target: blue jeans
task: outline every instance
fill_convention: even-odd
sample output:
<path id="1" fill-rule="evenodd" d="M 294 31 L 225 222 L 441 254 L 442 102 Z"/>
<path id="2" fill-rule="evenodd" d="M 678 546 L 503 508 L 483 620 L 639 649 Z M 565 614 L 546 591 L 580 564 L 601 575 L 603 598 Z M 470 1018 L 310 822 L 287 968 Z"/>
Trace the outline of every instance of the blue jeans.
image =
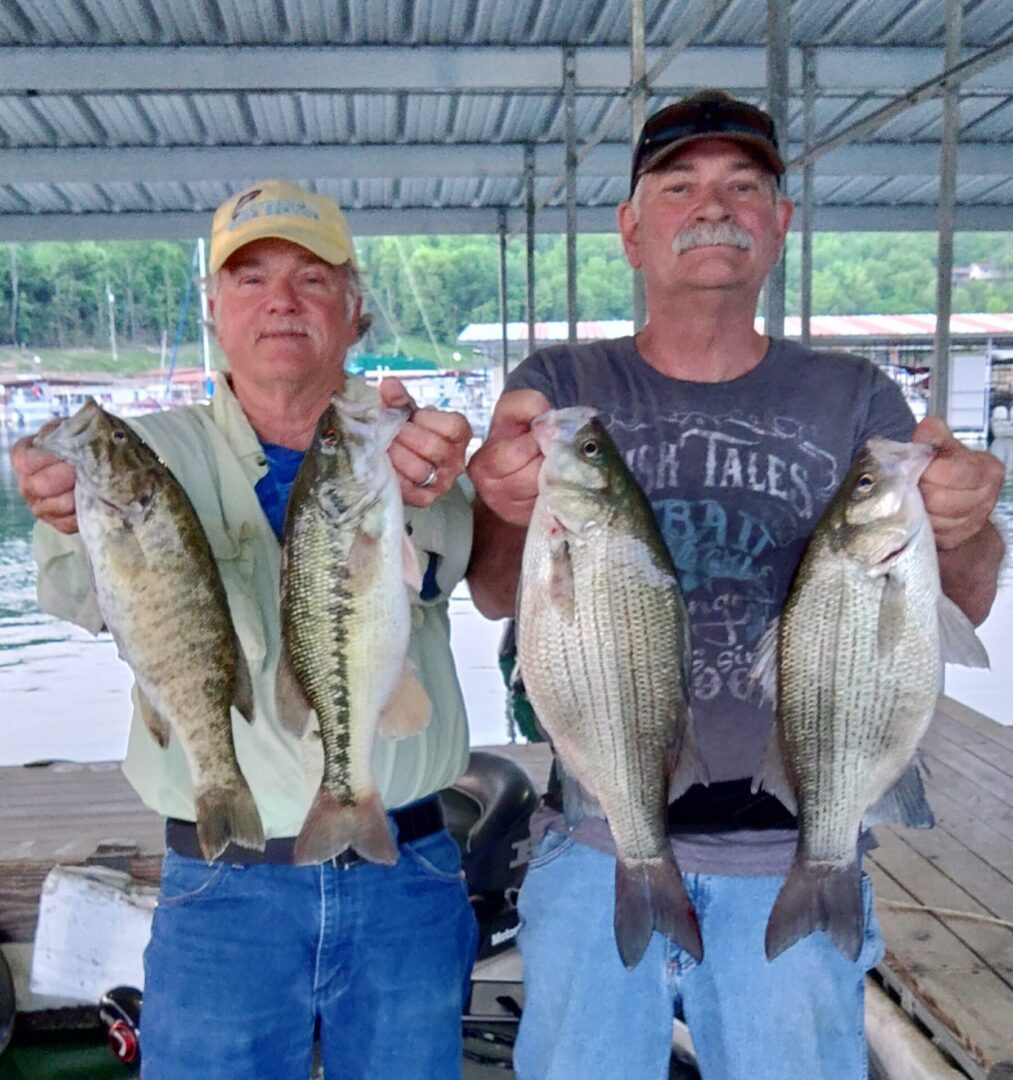
<path id="1" fill-rule="evenodd" d="M 308 1080 L 315 1032 L 318 1028 L 326 1076 L 337 1080 L 374 1080 L 398 1077 L 443 1080 L 460 1075 L 462 1058 L 461 1013 L 477 942 L 477 930 L 461 872 L 458 847 L 445 830 L 403 846 L 395 868 L 363 863 L 351 867 L 212 864 L 167 852 L 160 897 L 145 958 L 145 981 L 141 1035 L 144 1080 Z"/>
<path id="2" fill-rule="evenodd" d="M 700 920 L 705 953 L 701 964 L 655 932 L 643 960 L 628 972 L 619 959 L 613 933 L 614 859 L 550 830 L 536 848 L 520 897 L 521 928 L 519 942 L 524 964 L 525 1006 L 514 1057 L 519 1080 L 628 1080 L 663 1080 L 669 1076 L 673 1012 L 680 1012 L 688 1023 L 704 1080 L 857 1080 L 867 1075 L 864 1029 L 864 976 L 882 956 L 882 941 L 872 902 L 871 885 L 865 879 L 866 924 L 863 948 L 856 963 L 846 960 L 823 932 L 812 933 L 768 964 L 763 945 L 766 921 L 783 878 L 683 875 Z"/>

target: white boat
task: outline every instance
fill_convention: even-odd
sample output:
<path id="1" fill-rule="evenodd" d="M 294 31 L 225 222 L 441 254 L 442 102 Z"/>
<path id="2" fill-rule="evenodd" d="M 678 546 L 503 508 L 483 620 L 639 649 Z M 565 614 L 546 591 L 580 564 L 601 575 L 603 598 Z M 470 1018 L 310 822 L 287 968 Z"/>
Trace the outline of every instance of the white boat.
<path id="1" fill-rule="evenodd" d="M 998 405 L 992 408 L 990 423 L 993 438 L 1006 438 L 1013 437 L 1013 417 L 1010 416 L 1008 408 L 1003 405 Z"/>

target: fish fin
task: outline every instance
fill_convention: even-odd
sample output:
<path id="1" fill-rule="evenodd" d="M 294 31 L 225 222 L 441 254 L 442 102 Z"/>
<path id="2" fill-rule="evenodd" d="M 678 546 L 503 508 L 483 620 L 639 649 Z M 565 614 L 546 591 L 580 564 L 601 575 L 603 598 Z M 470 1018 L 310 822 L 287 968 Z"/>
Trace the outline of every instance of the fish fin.
<path id="1" fill-rule="evenodd" d="M 605 818 L 604 813 L 598 801 L 556 757 L 557 773 L 561 785 L 564 816 L 567 826 L 572 829 L 577 826 L 584 817 Z"/>
<path id="2" fill-rule="evenodd" d="M 703 946 L 696 912 L 687 894 L 682 876 L 673 858 L 661 858 L 632 862 L 616 860 L 615 883 L 614 933 L 621 960 L 629 971 L 637 966 L 648 946 L 652 932 L 656 929 L 685 950 L 699 963 L 703 958 Z"/>
<path id="3" fill-rule="evenodd" d="M 275 690 L 276 714 L 284 728 L 299 737 L 303 736 L 308 728 L 313 710 L 294 668 L 284 640 L 281 646 L 276 673 Z"/>
<path id="4" fill-rule="evenodd" d="M 974 668 L 989 668 L 990 664 L 988 655 L 971 622 L 962 610 L 945 594 L 940 593 L 938 603 L 940 634 L 943 661 Z"/>
<path id="5" fill-rule="evenodd" d="M 805 864 L 795 861 L 774 903 L 765 933 L 765 953 L 770 962 L 792 945 L 815 930 L 824 930 L 844 957 L 853 962 L 858 958 L 862 946 L 864 925 L 864 906 L 861 884 L 861 871 L 857 862 L 846 865 L 826 864 Z"/>
<path id="6" fill-rule="evenodd" d="M 556 537 L 550 543 L 550 564 L 549 593 L 550 599 L 555 605 L 566 622 L 572 625 L 575 614 L 575 589 L 568 541 L 563 537 Z"/>
<path id="7" fill-rule="evenodd" d="M 350 545 L 347 560 L 347 571 L 350 577 L 373 574 L 380 551 L 379 536 L 367 529 L 358 529 Z"/>
<path id="8" fill-rule="evenodd" d="M 389 739 L 398 739 L 417 734 L 426 728 L 430 721 L 432 712 L 432 703 L 425 689 L 420 682 L 414 666 L 409 663 L 406 667 L 402 677 L 384 706 L 379 718 L 378 727 L 380 734 Z"/>
<path id="9" fill-rule="evenodd" d="M 423 585 L 423 574 L 419 561 L 418 554 L 407 533 L 402 533 L 401 557 L 402 575 L 405 582 L 415 593 L 420 593 Z"/>
<path id="10" fill-rule="evenodd" d="M 918 763 L 913 761 L 893 786 L 867 810 L 863 818 L 863 825 L 868 828 L 880 823 L 898 822 L 910 828 L 932 828 L 935 824 L 934 816 L 926 797 Z"/>
<path id="11" fill-rule="evenodd" d="M 778 658 L 779 632 L 780 619 L 775 617 L 766 626 L 753 651 L 753 659 L 748 682 L 750 693 L 756 697 L 761 704 L 775 705 L 777 700 L 779 663 Z"/>
<path id="12" fill-rule="evenodd" d="M 667 799 L 670 803 L 682 795 L 696 782 L 706 785 L 710 782 L 708 770 L 700 754 L 691 717 L 687 717 L 683 737 L 679 745 L 670 747 L 666 754 L 666 765 L 668 772 L 668 788 Z"/>
<path id="13" fill-rule="evenodd" d="M 392 835 L 389 822 L 378 794 L 374 790 L 369 796 L 354 803 L 342 803 L 325 787 L 321 785 L 294 845 L 293 860 L 296 865 L 318 864 L 337 856 L 350 848 L 362 857 L 372 862 L 392 866 L 397 863 L 399 854 Z"/>
<path id="14" fill-rule="evenodd" d="M 782 749 L 778 725 L 775 719 L 768 737 L 763 761 L 759 771 L 754 777 L 751 787 L 752 793 L 756 794 L 761 788 L 780 800 L 790 813 L 797 816 L 798 811 L 796 797 L 788 774 Z"/>
<path id="15" fill-rule="evenodd" d="M 237 639 L 236 646 L 236 662 L 235 685 L 233 699 L 233 705 L 248 723 L 253 723 L 255 715 L 254 697 L 251 674 L 245 653 Z"/>
<path id="16" fill-rule="evenodd" d="M 880 656 L 887 657 L 893 653 L 902 637 L 907 619 L 906 585 L 898 573 L 890 573 L 885 575 L 878 616 L 877 633 L 877 643 Z"/>
<path id="17" fill-rule="evenodd" d="M 196 825 L 199 844 L 206 860 L 210 862 L 221 854 L 231 842 L 247 848 L 263 851 L 265 847 L 265 839 L 261 820 L 252 793 L 243 780 L 236 786 L 207 788 L 196 795 Z"/>
<path id="18" fill-rule="evenodd" d="M 150 700 L 141 688 L 137 685 L 136 692 L 138 705 L 145 725 L 157 744 L 164 749 L 169 745 L 171 734 L 171 725 L 153 705 Z"/>

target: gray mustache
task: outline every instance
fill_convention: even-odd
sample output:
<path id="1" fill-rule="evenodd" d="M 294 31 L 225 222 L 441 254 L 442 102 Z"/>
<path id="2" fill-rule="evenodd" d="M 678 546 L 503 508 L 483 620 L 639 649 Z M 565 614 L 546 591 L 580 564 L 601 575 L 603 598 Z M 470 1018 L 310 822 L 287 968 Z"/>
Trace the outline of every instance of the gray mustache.
<path id="1" fill-rule="evenodd" d="M 725 222 L 726 223 L 701 223 L 685 228 L 677 234 L 671 246 L 678 255 L 700 246 L 723 245 L 733 246 L 745 250 L 750 250 L 752 246 L 752 239 L 749 233 L 737 225 Z"/>

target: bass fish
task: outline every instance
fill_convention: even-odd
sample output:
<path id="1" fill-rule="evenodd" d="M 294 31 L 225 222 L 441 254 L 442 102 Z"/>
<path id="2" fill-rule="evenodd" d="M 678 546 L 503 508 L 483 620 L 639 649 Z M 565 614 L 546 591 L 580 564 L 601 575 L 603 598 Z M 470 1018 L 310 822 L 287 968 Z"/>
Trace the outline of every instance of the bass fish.
<path id="1" fill-rule="evenodd" d="M 698 922 L 666 835 L 666 805 L 694 783 L 708 780 L 697 751 L 689 705 L 690 624 L 675 569 L 648 502 L 593 409 L 577 407 L 548 412 L 532 421 L 532 431 L 544 456 L 538 482 L 539 490 L 524 548 L 518 618 L 518 660 L 526 691 L 563 767 L 564 809 L 571 827 L 583 812 L 605 813 L 617 850 L 614 928 L 620 957 L 629 970 L 639 963 L 656 928 L 699 960 L 703 951 Z"/>
<path id="2" fill-rule="evenodd" d="M 432 704 L 407 659 L 411 622 L 409 587 L 418 592 L 422 579 L 415 551 L 406 535 L 400 490 L 387 450 L 410 414 L 408 410 L 355 404 L 335 398 L 321 417 L 293 487 L 285 522 L 282 570 L 282 656 L 278 681 L 279 716 L 297 735 L 305 732 L 311 708 L 317 715 L 324 756 L 323 780 L 295 844 L 294 859 L 299 864 L 323 863 L 350 848 L 366 859 L 391 866 L 399 854 L 371 771 L 375 734 L 396 738 L 418 733 L 429 721 Z"/>
<path id="3" fill-rule="evenodd" d="M 253 698 L 248 667 L 231 619 L 227 598 L 212 552 L 193 505 L 168 468 L 131 428 L 90 400 L 52 431 L 35 438 L 35 445 L 76 468 L 75 501 L 79 532 L 87 554 L 100 611 L 122 657 L 134 672 L 139 710 L 152 736 L 164 748 L 174 732 L 187 758 L 194 790 L 198 839 L 205 858 L 211 862 L 232 842 L 262 851 L 265 841 L 259 813 L 237 760 L 232 735 L 232 707 L 248 721 L 253 721 Z"/>
<path id="4" fill-rule="evenodd" d="M 987 667 L 988 657 L 964 613 L 941 592 L 935 542 L 917 483 L 936 452 L 931 446 L 872 438 L 861 452 L 810 539 L 780 619 L 768 629 L 757 651 L 753 675 L 769 700 L 776 702 L 776 719 L 761 771 L 754 782 L 780 798 L 799 819 L 797 857 L 771 911 L 765 938 L 766 955 L 771 960 L 813 930 L 825 930 L 842 954 L 853 962 L 859 956 L 863 934 L 863 903 L 858 845 L 860 829 L 877 821 L 898 820 L 911 827 L 931 827 L 932 821 L 914 754 L 934 714 L 945 660 Z"/>

